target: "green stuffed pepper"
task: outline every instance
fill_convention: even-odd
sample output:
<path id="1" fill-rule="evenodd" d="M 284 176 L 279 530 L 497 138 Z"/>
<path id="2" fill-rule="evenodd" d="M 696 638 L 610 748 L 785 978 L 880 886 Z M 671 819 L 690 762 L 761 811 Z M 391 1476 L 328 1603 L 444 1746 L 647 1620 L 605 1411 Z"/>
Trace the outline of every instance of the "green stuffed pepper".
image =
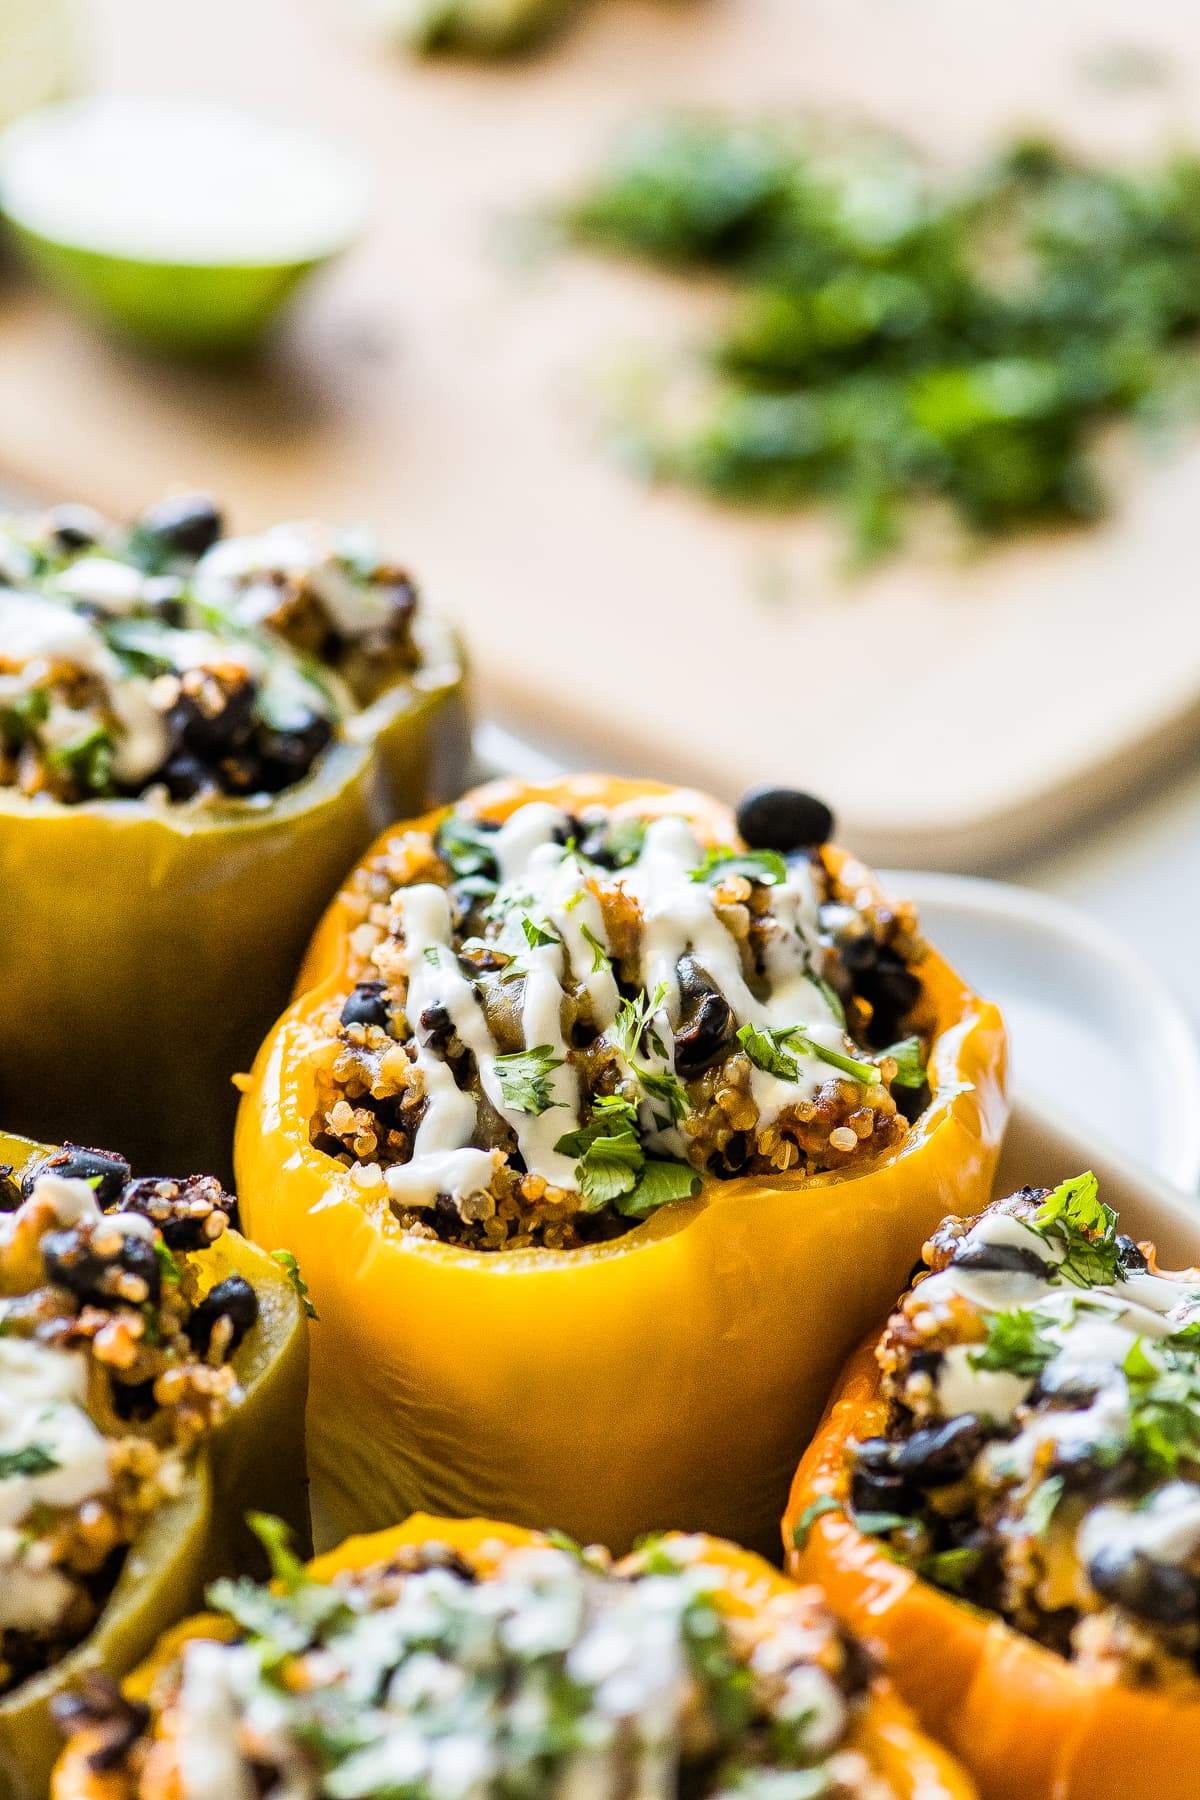
<path id="1" fill-rule="evenodd" d="M 21 1131 L 43 1138 L 66 1125 L 81 1140 L 123 1143 L 139 1167 L 205 1167 L 227 1177 L 234 1102 L 231 1083 L 284 1003 L 309 931 L 343 873 L 383 823 L 457 787 L 465 749 L 462 654 L 451 630 L 424 614 L 411 581 L 361 533 L 306 524 L 277 526 L 255 537 L 225 538 L 213 501 L 195 494 L 160 503 L 125 530 L 76 505 L 0 526 L 0 878 L 5 928 L 0 934 L 0 1112 Z"/>
<path id="2" fill-rule="evenodd" d="M 227 1228 L 232 1201 L 213 1177 L 134 1180 L 123 1157 L 70 1144 L 59 1151 L 0 1134 L 0 1800 L 40 1800 L 58 1747 L 50 1703 L 93 1669 L 120 1677 L 142 1658 L 161 1632 L 196 1604 L 212 1575 L 251 1560 L 244 1517 L 251 1506 L 280 1510 L 304 1534 L 303 1411 L 306 1368 L 305 1308 L 292 1272 Z"/>

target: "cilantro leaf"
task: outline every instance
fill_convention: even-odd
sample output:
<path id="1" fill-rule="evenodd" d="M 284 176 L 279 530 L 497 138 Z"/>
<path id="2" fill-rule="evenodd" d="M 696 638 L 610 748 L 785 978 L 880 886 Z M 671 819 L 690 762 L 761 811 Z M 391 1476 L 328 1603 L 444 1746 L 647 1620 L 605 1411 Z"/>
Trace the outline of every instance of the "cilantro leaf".
<path id="1" fill-rule="evenodd" d="M 693 882 L 717 883 L 728 878 L 743 876 L 753 882 L 768 885 L 785 884 L 788 878 L 787 864 L 782 856 L 775 850 L 739 851 L 729 848 L 710 848 L 706 853 L 703 863 L 689 873 Z"/>
<path id="2" fill-rule="evenodd" d="M 788 1034 L 783 1031 L 769 1030 L 761 1031 L 748 1022 L 737 1031 L 737 1038 L 753 1065 L 766 1073 L 793 1083 L 799 1080 L 799 1069 L 795 1058 L 784 1051 L 780 1046 Z"/>
<path id="3" fill-rule="evenodd" d="M 314 1321 L 319 1321 L 319 1315 L 310 1297 L 310 1290 L 302 1275 L 295 1254 L 285 1248 L 270 1253 L 272 1260 L 276 1261 L 285 1272 L 300 1300 L 305 1317 Z"/>
<path id="4" fill-rule="evenodd" d="M 73 740 L 47 751 L 45 757 L 48 767 L 65 773 L 76 787 L 88 794 L 103 794 L 111 792 L 115 746 L 113 734 L 98 720 Z"/>
<path id="5" fill-rule="evenodd" d="M 1034 1228 L 1048 1240 L 1064 1247 L 1065 1255 L 1057 1270 L 1059 1275 L 1078 1286 L 1110 1285 L 1125 1278 L 1116 1241 L 1118 1218 L 1116 1212 L 1098 1199 L 1098 1180 L 1090 1170 L 1064 1181 L 1045 1200 L 1034 1220 Z"/>
<path id="6" fill-rule="evenodd" d="M 985 1344 L 968 1352 L 968 1363 L 976 1370 L 1005 1371 L 1024 1378 L 1037 1378 L 1056 1353 L 1056 1346 L 1041 1335 L 1042 1323 L 1032 1311 L 1014 1309 L 990 1314 L 987 1319 L 987 1339 Z"/>
<path id="7" fill-rule="evenodd" d="M 307 1579 L 302 1561 L 291 1548 L 292 1533 L 290 1527 L 277 1516 L 260 1512 L 249 1512 L 246 1517 L 248 1524 L 266 1552 L 273 1577 L 287 1591 L 292 1591 L 304 1584 Z"/>
<path id="8" fill-rule="evenodd" d="M 914 1523 L 910 1516 L 884 1511 L 854 1510 L 852 1517 L 855 1528 L 866 1536 L 886 1536 L 895 1530 Z"/>
<path id="9" fill-rule="evenodd" d="M 758 1029 L 750 1023 L 738 1029 L 737 1038 L 753 1064 L 765 1072 L 794 1083 L 799 1080 L 799 1068 L 794 1056 L 788 1053 L 791 1049 L 812 1055 L 864 1084 L 871 1084 L 879 1080 L 879 1071 L 876 1065 L 828 1048 L 812 1039 L 798 1027 Z"/>
<path id="10" fill-rule="evenodd" d="M 582 936 L 593 952 L 592 973 L 601 973 L 610 967 L 610 959 L 605 947 L 585 923 L 580 926 Z"/>
<path id="11" fill-rule="evenodd" d="M 669 1071 L 656 1072 L 637 1068 L 635 1072 L 642 1087 L 650 1100 L 666 1110 L 661 1116 L 656 1110 L 655 1119 L 660 1129 L 666 1129 L 683 1119 L 688 1112 L 689 1104 L 686 1090 L 678 1077 Z"/>
<path id="12" fill-rule="evenodd" d="M 939 1552 L 920 1558 L 916 1565 L 918 1573 L 925 1579 L 956 1594 L 962 1594 L 970 1577 L 974 1573 L 982 1559 L 982 1551 L 970 1548 L 956 1548 Z"/>
<path id="13" fill-rule="evenodd" d="M 0 1451 L 0 1479 L 8 1479 L 20 1476 L 29 1477 L 50 1473 L 60 1467 L 58 1460 L 52 1455 L 46 1445 L 35 1442 L 13 1451 Z"/>
<path id="14" fill-rule="evenodd" d="M 1025 1507 L 1025 1518 L 1031 1534 L 1040 1539 L 1045 1538 L 1065 1488 L 1065 1482 L 1063 1476 L 1052 1476 L 1039 1484 L 1030 1497 Z"/>
<path id="15" fill-rule="evenodd" d="M 435 835 L 436 852 L 449 866 L 456 878 L 473 877 L 493 886 L 499 882 L 500 872 L 495 853 L 495 830 L 462 814 L 452 813 L 443 820 Z"/>
<path id="16" fill-rule="evenodd" d="M 608 1096 L 596 1101 L 588 1125 L 561 1136 L 555 1147 L 559 1154 L 578 1157 L 575 1173 L 587 1212 L 596 1212 L 634 1189 L 645 1162 L 644 1152 L 635 1130 L 637 1108 L 619 1096 Z"/>
<path id="17" fill-rule="evenodd" d="M 794 1548 L 801 1551 L 805 1549 L 813 1526 L 820 1517 L 832 1512 L 844 1512 L 843 1503 L 831 1494 L 822 1494 L 805 1506 L 798 1519 L 792 1535 Z"/>
<path id="18" fill-rule="evenodd" d="M 564 1059 L 554 1057 L 551 1045 L 544 1044 L 529 1049 L 495 1057 L 495 1068 L 505 1103 L 514 1110 L 538 1116 L 553 1106 L 564 1104 L 551 1098 L 550 1075 L 564 1064 Z"/>
<path id="19" fill-rule="evenodd" d="M 686 1163 L 671 1159 L 646 1159 L 635 1186 L 616 1200 L 616 1209 L 624 1216 L 643 1219 L 670 1202 L 695 1195 L 700 1191 L 701 1179 L 699 1173 Z"/>
<path id="20" fill-rule="evenodd" d="M 927 1074 L 921 1059 L 921 1043 L 917 1037 L 913 1036 L 893 1044 L 881 1053 L 881 1059 L 889 1057 L 895 1060 L 897 1069 L 891 1085 L 918 1090 L 927 1084 Z"/>
<path id="21" fill-rule="evenodd" d="M 651 1022 L 665 1001 L 666 985 L 660 982 L 651 995 L 641 991 L 635 998 L 621 1000 L 616 1019 L 610 1029 L 610 1035 L 628 1062 L 633 1063 L 641 1052 L 643 1038 L 649 1037 L 653 1049 L 665 1058 L 666 1052 L 660 1036 Z"/>
<path id="22" fill-rule="evenodd" d="M 561 944 L 562 939 L 545 924 L 538 925 L 528 914 L 524 914 L 521 921 L 523 933 L 530 948 L 535 948 Z"/>

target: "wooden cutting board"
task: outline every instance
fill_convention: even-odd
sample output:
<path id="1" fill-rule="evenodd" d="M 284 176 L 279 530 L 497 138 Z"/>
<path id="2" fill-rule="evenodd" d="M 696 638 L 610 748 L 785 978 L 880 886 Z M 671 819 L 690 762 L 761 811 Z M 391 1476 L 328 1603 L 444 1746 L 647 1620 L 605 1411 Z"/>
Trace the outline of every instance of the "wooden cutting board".
<path id="1" fill-rule="evenodd" d="M 483 702 L 520 733 L 601 765 L 696 781 L 731 796 L 751 780 L 785 779 L 829 796 L 849 837 L 871 856 L 907 863 L 992 864 L 1117 794 L 1149 784 L 1200 725 L 1200 584 L 1195 547 L 1200 450 L 1189 445 L 1153 462 L 1135 455 L 1114 518 L 1093 533 L 1041 538 L 967 563 L 939 548 L 908 556 L 851 588 L 836 575 L 838 536 L 822 518 L 737 516 L 673 491 L 647 492 L 599 449 L 606 371 L 618 351 L 685 342 L 713 297 L 640 271 L 568 255 L 516 270 L 497 250 L 497 219 L 562 190 L 596 162 L 620 122 L 676 102 L 850 109 L 906 129 L 947 161 L 985 149 L 1003 128 L 1046 122 L 1103 153 L 1147 152 L 1200 119 L 1200 37 L 1193 0 L 1055 0 L 600 0 L 548 56 L 503 70 L 416 66 L 383 49 L 347 0 L 98 0 L 91 17 L 93 77 L 102 89 L 218 92 L 298 115 L 365 145 L 378 170 L 377 220 L 366 242 L 316 286 L 260 369 L 223 375 L 173 367 L 103 340 L 10 277 L 0 293 L 0 469 L 35 490 L 88 498 L 121 515 L 172 483 L 210 485 L 228 498 L 238 527 L 311 512 L 371 520 L 420 574 L 430 599 L 468 629 Z M 1158 79 L 1117 87 L 1096 78 L 1096 63 L 1131 42 L 1158 62 Z"/>

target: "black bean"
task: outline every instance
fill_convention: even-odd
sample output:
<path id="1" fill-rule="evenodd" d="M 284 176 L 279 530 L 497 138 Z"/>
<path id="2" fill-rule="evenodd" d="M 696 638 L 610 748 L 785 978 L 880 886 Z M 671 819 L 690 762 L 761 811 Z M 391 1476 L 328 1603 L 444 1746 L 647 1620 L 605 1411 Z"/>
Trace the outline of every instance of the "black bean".
<path id="1" fill-rule="evenodd" d="M 733 1039 L 736 1023 L 731 1007 L 703 968 L 688 954 L 679 959 L 677 974 L 683 1006 L 681 1028 L 674 1041 L 676 1070 L 681 1077 L 689 1079 L 698 1074 L 721 1056 Z"/>
<path id="2" fill-rule="evenodd" d="M 185 1252 L 205 1248 L 222 1234 L 233 1213 L 235 1202 L 215 1177 L 196 1175 L 182 1180 L 154 1177 L 140 1178 L 127 1183 L 118 1210 L 122 1212 L 136 1212 L 149 1219 L 158 1229 L 168 1248 Z"/>
<path id="3" fill-rule="evenodd" d="M 238 682 L 207 680 L 195 692 L 183 687 L 166 716 L 166 722 L 180 748 L 206 760 L 231 756 L 248 744 L 256 726 L 257 686 L 248 676 Z"/>
<path id="4" fill-rule="evenodd" d="M 51 1152 L 30 1165 L 22 1179 L 21 1190 L 24 1197 L 28 1197 L 42 1176 L 50 1175 L 64 1179 L 80 1179 L 94 1184 L 97 1202 L 102 1208 L 114 1204 L 119 1198 L 131 1174 L 130 1164 L 120 1155 L 98 1148 L 66 1143 L 59 1150 Z"/>
<path id="5" fill-rule="evenodd" d="M 333 726 L 328 719 L 314 716 L 306 725 L 288 732 L 261 732 L 258 746 L 262 759 L 258 785 L 263 792 L 281 792 L 304 778 L 333 737 Z"/>
<path id="6" fill-rule="evenodd" d="M 422 1011 L 419 1017 L 419 1025 L 424 1043 L 440 1052 L 444 1052 L 454 1032 L 454 1023 L 451 1015 L 444 1005 L 435 1004 Z"/>
<path id="7" fill-rule="evenodd" d="M 233 1329 L 229 1344 L 230 1353 L 236 1349 L 259 1316 L 258 1298 L 251 1284 L 239 1275 L 233 1275 L 216 1285 L 195 1309 L 186 1327 L 189 1339 L 198 1354 L 206 1354 L 216 1326 L 221 1317 L 228 1318 Z"/>
<path id="8" fill-rule="evenodd" d="M 1200 1586 L 1195 1575 L 1183 1568 L 1154 1560 L 1142 1551 L 1115 1543 L 1102 1549 L 1088 1564 L 1088 1576 L 1092 1586 L 1101 1596 L 1140 1618 L 1160 1625 L 1176 1625 L 1195 1620 L 1200 1607 Z"/>
<path id="9" fill-rule="evenodd" d="M 681 1079 L 692 1079 L 722 1056 L 734 1037 L 736 1022 L 729 1002 L 720 994 L 714 991 L 704 997 L 676 1035 L 674 1041 L 675 1068 Z"/>
<path id="10" fill-rule="evenodd" d="M 1056 1443 L 1049 1466 L 1049 1473 L 1061 1477 L 1067 1490 L 1086 1494 L 1091 1501 L 1113 1499 L 1132 1493 L 1140 1483 L 1138 1464 L 1129 1452 L 1115 1454 L 1101 1452 L 1095 1444 L 1067 1440 Z"/>
<path id="11" fill-rule="evenodd" d="M 168 554 L 192 558 L 199 558 L 219 539 L 223 529 L 222 515 L 211 496 L 200 492 L 169 497 L 146 510 L 137 521 L 136 531 L 156 540 Z"/>
<path id="12" fill-rule="evenodd" d="M 738 830 L 747 847 L 785 852 L 821 845 L 827 842 L 832 834 L 834 823 L 832 811 L 824 802 L 799 790 L 764 786 L 749 790 L 739 803 L 736 817 Z"/>
<path id="13" fill-rule="evenodd" d="M 980 1421 L 971 1415 L 963 1415 L 937 1425 L 920 1429 L 897 1447 L 894 1459 L 894 1469 L 923 1489 L 949 1486 L 963 1478 L 986 1441 L 986 1432 Z"/>
<path id="14" fill-rule="evenodd" d="M 894 952 L 879 944 L 866 933 L 849 939 L 837 946 L 852 977 L 855 992 L 872 1006 L 872 1018 L 867 1036 L 872 1047 L 884 1048 L 900 1035 L 901 1025 L 920 997 L 921 982 Z"/>
<path id="15" fill-rule="evenodd" d="M 140 1236 L 122 1234 L 113 1253 L 101 1253 L 95 1246 L 95 1232 L 74 1228 L 48 1233 L 39 1244 L 48 1280 L 71 1291 L 81 1302 L 105 1306 L 122 1299 L 134 1304 L 157 1303 L 161 1296 L 161 1272 L 154 1242 Z M 126 1293 L 126 1276 L 134 1276 L 142 1282 L 145 1291 L 135 1296 Z M 103 1236 L 105 1227 L 97 1228 Z"/>
<path id="16" fill-rule="evenodd" d="M 387 1030 L 390 1022 L 385 983 L 377 979 L 358 983 L 343 1005 L 339 1019 L 343 1026 L 359 1025 L 374 1026 Z"/>
<path id="17" fill-rule="evenodd" d="M 981 1273 L 1024 1273 L 1042 1277 L 1048 1272 L 1049 1264 L 1033 1250 L 1024 1246 L 1001 1243 L 979 1243 L 962 1248 L 953 1258 L 953 1266 L 958 1269 Z"/>
<path id="18" fill-rule="evenodd" d="M 47 514 L 44 522 L 47 538 L 58 548 L 65 551 L 85 550 L 101 541 L 108 530 L 107 522 L 99 512 L 84 504 L 66 503 L 55 507 Z"/>
<path id="19" fill-rule="evenodd" d="M 896 1469 L 897 1447 L 883 1436 L 863 1440 L 851 1447 L 851 1474 L 850 1493 L 851 1505 L 855 1512 L 881 1512 L 910 1513 L 918 1501 L 918 1491 L 914 1483 Z"/>
<path id="20" fill-rule="evenodd" d="M 181 751 L 170 758 L 161 771 L 158 777 L 166 786 L 172 800 L 182 802 L 212 791 L 218 784 L 211 768 L 197 757 L 186 751 Z"/>
<path id="21" fill-rule="evenodd" d="M 16 1179 L 11 1164 L 2 1164 L 0 1168 L 0 1213 L 12 1213 L 20 1207 L 23 1198 L 20 1185 Z"/>
<path id="22" fill-rule="evenodd" d="M 1145 1254 L 1134 1240 L 1125 1234 L 1117 1234 L 1116 1243 L 1121 1266 L 1125 1271 L 1134 1272 L 1147 1271 L 1148 1262 Z"/>

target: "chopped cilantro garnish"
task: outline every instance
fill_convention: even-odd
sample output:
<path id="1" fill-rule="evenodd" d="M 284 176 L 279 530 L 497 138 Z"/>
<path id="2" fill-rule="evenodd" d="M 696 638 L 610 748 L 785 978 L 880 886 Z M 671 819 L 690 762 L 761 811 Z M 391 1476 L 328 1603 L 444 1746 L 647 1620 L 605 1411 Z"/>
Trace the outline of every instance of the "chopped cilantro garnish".
<path id="1" fill-rule="evenodd" d="M 920 1040 L 914 1036 L 890 1045 L 882 1054 L 881 1059 L 889 1057 L 895 1060 L 897 1066 L 895 1075 L 892 1079 L 892 1085 L 919 1090 L 927 1084 L 927 1074 L 922 1061 Z"/>
<path id="2" fill-rule="evenodd" d="M 301 1273 L 297 1259 L 291 1251 L 283 1249 L 271 1252 L 271 1256 L 284 1270 L 300 1300 L 305 1316 L 314 1321 L 319 1320 L 319 1315 L 310 1298 L 310 1290 Z"/>
<path id="3" fill-rule="evenodd" d="M 988 1336 L 985 1344 L 968 1352 L 968 1362 L 977 1370 L 1005 1371 L 1024 1378 L 1037 1378 L 1056 1353 L 1058 1347 L 1042 1335 L 1043 1322 L 1031 1311 L 1015 1309 L 989 1314 L 986 1321 Z"/>
<path id="4" fill-rule="evenodd" d="M 794 1547 L 801 1551 L 805 1549 L 812 1528 L 819 1518 L 831 1512 L 844 1512 L 843 1503 L 831 1494 L 824 1494 L 811 1501 L 802 1511 L 792 1533 Z"/>
<path id="5" fill-rule="evenodd" d="M 753 882 L 770 885 L 785 883 L 789 875 L 784 857 L 774 850 L 740 851 L 729 848 L 710 848 L 706 853 L 703 863 L 691 871 L 690 879 L 695 882 L 716 883 L 728 878 L 743 876 Z"/>
<path id="6" fill-rule="evenodd" d="M 641 1053 L 644 1038 L 648 1041 L 653 1051 L 665 1059 L 666 1051 L 661 1036 L 651 1022 L 663 1004 L 666 994 L 666 985 L 660 983 L 652 994 L 640 993 L 633 999 L 622 999 L 617 1016 L 609 1032 L 628 1062 L 633 1063 Z"/>
<path id="7" fill-rule="evenodd" d="M 647 1159 L 636 1130 L 638 1108 L 618 1095 L 597 1099 L 588 1125 L 560 1137 L 555 1147 L 560 1154 L 579 1157 L 575 1173 L 588 1213 L 612 1204 L 625 1216 L 642 1218 L 669 1202 L 698 1192 L 700 1176 L 687 1165 L 667 1159 Z"/>
<path id="8" fill-rule="evenodd" d="M 954 1593 L 961 1593 L 982 1559 L 982 1551 L 970 1548 L 956 1548 L 939 1552 L 920 1558 L 916 1565 L 918 1573 L 927 1580 Z"/>
<path id="9" fill-rule="evenodd" d="M 1168 1339 L 1153 1341 L 1138 1338 L 1131 1347 L 1123 1363 L 1130 1404 L 1129 1445 L 1138 1461 L 1152 1475 L 1171 1479 L 1182 1464 L 1200 1460 L 1200 1358 L 1193 1338 L 1180 1343 Z"/>
<path id="10" fill-rule="evenodd" d="M 1064 1181 L 1045 1200 L 1034 1220 L 1034 1229 L 1049 1241 L 1064 1248 L 1066 1254 L 1057 1267 L 1058 1274 L 1080 1287 L 1107 1285 L 1124 1279 L 1116 1241 L 1118 1220 L 1116 1212 L 1098 1199 L 1098 1180 L 1090 1170 Z"/>
<path id="11" fill-rule="evenodd" d="M 495 1068 L 506 1105 L 517 1111 L 538 1116 L 553 1106 L 564 1104 L 552 1099 L 550 1091 L 550 1075 L 563 1065 L 563 1058 L 555 1058 L 551 1045 L 540 1045 L 533 1048 L 495 1057 Z"/>
<path id="12" fill-rule="evenodd" d="M 97 720 L 76 739 L 46 751 L 45 760 L 48 767 L 65 773 L 80 791 L 96 795 L 111 792 L 115 746 L 113 734 Z"/>
<path id="13" fill-rule="evenodd" d="M 1028 1500 L 1025 1511 L 1025 1516 L 1031 1535 L 1042 1539 L 1046 1537 L 1054 1515 L 1065 1489 L 1064 1477 L 1052 1476 L 1040 1483 Z"/>
<path id="14" fill-rule="evenodd" d="M 600 973 L 608 969 L 610 965 L 609 955 L 604 946 L 586 924 L 581 924 L 581 934 L 593 953 L 591 973 Z"/>
<path id="15" fill-rule="evenodd" d="M 456 813 L 451 813 L 438 828 L 435 838 L 436 852 L 449 866 L 456 878 L 473 877 L 493 886 L 498 883 L 500 873 L 495 853 L 495 832 L 487 829 L 477 821 Z"/>
<path id="16" fill-rule="evenodd" d="M 289 1593 L 302 1585 L 307 1580 L 303 1563 L 291 1547 L 292 1532 L 289 1526 L 277 1516 L 260 1512 L 249 1512 L 246 1521 L 266 1552 L 273 1577 Z"/>
<path id="17" fill-rule="evenodd" d="M 589 1124 L 561 1137 L 555 1147 L 558 1153 L 579 1158 L 575 1173 L 588 1212 L 597 1212 L 634 1188 L 645 1159 L 636 1128 L 637 1108 L 619 1096 L 609 1096 L 596 1100 Z"/>
<path id="18" fill-rule="evenodd" d="M 689 1164 L 672 1159 L 646 1159 L 634 1187 L 615 1200 L 616 1209 L 624 1216 L 643 1219 L 670 1202 L 697 1195 L 702 1178 Z"/>
<path id="19" fill-rule="evenodd" d="M 655 1119 L 660 1129 L 667 1129 L 684 1118 L 688 1111 L 689 1102 L 685 1088 L 677 1076 L 667 1071 L 657 1072 L 644 1070 L 639 1067 L 635 1072 L 640 1083 L 655 1109 Z M 660 1113 L 659 1108 L 666 1109 Z"/>
<path id="20" fill-rule="evenodd" d="M 526 913 L 521 920 L 522 929 L 527 942 L 532 949 L 561 944 L 561 938 L 549 928 L 548 924 L 539 924 Z"/>
<path id="21" fill-rule="evenodd" d="M 885 1511 L 857 1510 L 852 1514 L 854 1524 L 857 1530 L 866 1535 L 873 1536 L 885 1536 L 895 1530 L 913 1523 L 911 1516 Z"/>
<path id="22" fill-rule="evenodd" d="M 0 1451 L 0 1480 L 18 1477 L 34 1477 L 54 1471 L 61 1466 L 43 1443 L 34 1442 L 13 1451 Z"/>
<path id="23" fill-rule="evenodd" d="M 879 1071 L 876 1065 L 828 1048 L 813 1040 L 798 1027 L 758 1029 L 750 1023 L 738 1029 L 737 1038 L 752 1063 L 765 1072 L 792 1083 L 799 1080 L 799 1067 L 790 1050 L 813 1055 L 861 1083 L 870 1084 L 879 1079 Z"/>
<path id="24" fill-rule="evenodd" d="M 34 688 L 8 696 L 0 706 L 0 740 L 17 747 L 36 736 L 37 728 L 48 719 L 50 707 L 49 696 L 45 689 Z"/>
<path id="25" fill-rule="evenodd" d="M 154 1247 L 159 1266 L 161 1279 L 173 1285 L 180 1284 L 182 1274 L 178 1260 L 159 1235 L 154 1238 Z"/>

